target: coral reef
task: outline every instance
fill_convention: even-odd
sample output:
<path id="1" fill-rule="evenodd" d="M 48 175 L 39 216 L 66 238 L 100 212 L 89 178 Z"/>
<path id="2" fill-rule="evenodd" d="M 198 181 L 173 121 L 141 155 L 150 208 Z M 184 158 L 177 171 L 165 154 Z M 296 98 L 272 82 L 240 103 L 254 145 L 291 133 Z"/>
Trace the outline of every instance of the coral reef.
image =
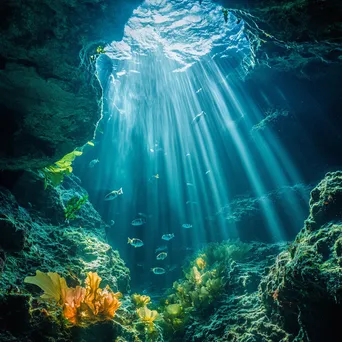
<path id="1" fill-rule="evenodd" d="M 47 340 L 51 338 L 70 340 L 77 340 L 83 338 L 83 333 L 86 341 L 92 341 L 100 324 L 106 333 L 104 341 L 112 336 L 113 340 L 119 335 L 125 336 L 125 331 L 119 333 L 123 328 L 110 322 L 99 322 L 87 328 L 76 327 L 72 329 L 67 329 L 58 310 L 51 310 L 51 303 L 46 303 L 32 298 L 29 294 L 40 291 L 29 285 L 24 286 L 23 282 L 25 277 L 35 273 L 38 268 L 44 272 L 51 272 L 60 274 L 70 286 L 66 300 L 72 299 L 71 292 L 81 287 L 79 278 L 83 278 L 90 272 L 97 272 L 103 279 L 103 284 L 123 293 L 129 291 L 129 272 L 119 254 L 110 247 L 106 242 L 104 229 L 105 225 L 96 211 L 88 200 L 81 208 L 71 226 L 65 223 L 64 208 L 68 201 L 76 195 L 81 197 L 87 195 L 80 185 L 80 181 L 74 176 L 65 178 L 63 185 L 55 188 L 50 187 L 44 191 L 44 181 L 34 173 L 27 173 L 23 175 L 23 181 L 18 183 L 21 187 L 13 189 L 13 194 L 5 188 L 0 188 L 0 226 L 10 230 L 8 234 L 0 236 L 0 244 L 1 274 L 0 283 L 1 289 L 0 306 L 4 311 L 7 307 L 6 317 L 0 316 L 0 341 L 28 341 Z M 112 292 L 107 289 L 101 290 L 101 298 L 108 303 Z M 15 325 L 16 314 L 21 320 L 21 325 Z M 27 196 L 30 191 L 35 191 L 36 196 Z M 69 312 L 67 316 L 72 321 L 72 316 Z M 27 198 L 33 201 L 28 205 Z M 17 203 L 25 204 L 25 208 Z M 16 197 L 12 194 L 18 195 L 18 203 Z"/>

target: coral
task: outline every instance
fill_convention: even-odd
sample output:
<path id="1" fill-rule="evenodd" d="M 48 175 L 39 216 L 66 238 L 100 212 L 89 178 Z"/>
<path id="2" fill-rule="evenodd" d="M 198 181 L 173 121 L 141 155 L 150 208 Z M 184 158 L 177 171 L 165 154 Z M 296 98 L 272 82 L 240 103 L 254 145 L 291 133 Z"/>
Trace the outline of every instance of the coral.
<path id="1" fill-rule="evenodd" d="M 40 287 L 45 292 L 40 298 L 47 300 L 52 300 L 62 307 L 64 316 L 68 321 L 74 325 L 86 326 L 101 321 L 110 320 L 114 317 L 115 313 L 122 304 L 118 299 L 122 293 L 113 293 L 108 285 L 105 289 L 100 289 L 100 283 L 102 279 L 95 273 L 89 272 L 85 281 L 86 287 L 75 286 L 77 288 L 69 288 L 66 283 L 65 279 L 61 277 L 56 273 L 45 273 L 37 271 L 35 277 L 26 277 L 24 283 L 34 284 Z"/>

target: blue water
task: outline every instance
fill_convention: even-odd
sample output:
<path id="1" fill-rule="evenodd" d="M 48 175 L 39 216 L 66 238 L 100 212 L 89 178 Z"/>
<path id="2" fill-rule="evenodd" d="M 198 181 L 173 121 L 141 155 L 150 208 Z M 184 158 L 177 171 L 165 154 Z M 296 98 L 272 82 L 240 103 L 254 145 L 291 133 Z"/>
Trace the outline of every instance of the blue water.
<path id="1" fill-rule="evenodd" d="M 97 132 L 94 148 L 86 154 L 82 161 L 76 161 L 76 174 L 81 175 L 84 187 L 89 191 L 91 200 L 109 225 L 107 232 L 110 243 L 118 250 L 132 271 L 133 287 L 140 285 L 145 288 L 168 286 L 181 275 L 181 266 L 186 258 L 208 242 L 236 238 L 247 240 L 279 241 L 293 238 L 307 214 L 307 198 L 311 180 L 301 164 L 301 157 L 286 145 L 286 132 L 272 129 L 277 120 L 294 122 L 297 114 L 288 100 L 300 93 L 307 105 L 312 99 L 298 83 L 285 88 L 275 82 L 258 84 L 248 81 L 248 74 L 252 71 L 256 61 L 244 32 L 244 22 L 230 14 L 226 24 L 220 6 L 210 1 L 203 1 L 202 5 L 193 1 L 154 1 L 150 0 L 138 7 L 126 25 L 123 39 L 105 47 L 106 54 L 99 58 L 97 67 L 104 89 L 104 117 Z M 248 222 L 248 227 L 235 218 L 236 203 L 242 198 L 250 205 L 258 205 L 257 219 Z M 166 244 L 168 255 L 164 261 L 156 260 L 155 249 Z M 123 187 L 123 195 L 112 201 L 104 201 L 105 194 Z M 126 243 L 128 238 L 140 238 L 145 243 L 142 248 L 134 248 Z M 132 226 L 131 221 L 140 217 L 139 213 L 146 214 L 146 225 Z M 150 271 L 151 267 L 165 267 L 166 275 L 156 276 Z M 174 232 L 175 238 L 170 241 L 162 241 L 161 235 Z M 92 168 L 88 167 L 89 162 L 96 158 L 100 161 Z M 185 222 L 193 225 L 189 230 L 181 227 Z M 282 196 L 283 207 L 279 208 L 278 197 Z"/>

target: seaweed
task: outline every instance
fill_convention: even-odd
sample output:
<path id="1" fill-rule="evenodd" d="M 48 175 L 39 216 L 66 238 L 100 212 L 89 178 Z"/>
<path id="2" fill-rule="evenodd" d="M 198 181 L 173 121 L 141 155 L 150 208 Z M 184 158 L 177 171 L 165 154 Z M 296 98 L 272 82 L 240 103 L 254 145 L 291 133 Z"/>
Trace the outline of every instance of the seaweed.
<path id="1" fill-rule="evenodd" d="M 78 196 L 74 196 L 68 201 L 66 206 L 64 210 L 66 220 L 71 220 L 76 219 L 76 214 L 87 201 L 88 199 L 88 195 L 84 195 L 83 197 L 79 198 Z"/>

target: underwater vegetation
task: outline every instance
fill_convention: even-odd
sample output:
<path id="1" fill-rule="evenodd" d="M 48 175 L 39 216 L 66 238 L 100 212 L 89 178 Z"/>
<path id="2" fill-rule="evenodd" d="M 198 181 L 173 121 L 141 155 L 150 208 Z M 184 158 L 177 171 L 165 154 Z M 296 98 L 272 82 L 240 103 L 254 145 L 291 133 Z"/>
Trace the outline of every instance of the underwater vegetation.
<path id="1" fill-rule="evenodd" d="M 251 249 L 251 245 L 238 241 L 227 241 L 220 243 L 211 243 L 206 248 L 202 249 L 194 259 L 190 261 L 188 266 L 184 270 L 184 274 L 185 278 L 174 282 L 172 290 L 167 294 L 167 298 L 163 302 L 162 310 L 164 320 L 163 324 L 168 331 L 182 333 L 186 324 L 193 316 L 204 317 L 213 304 L 223 295 L 229 282 L 229 272 L 231 265 L 238 261 L 242 261 L 248 254 Z"/>
<path id="2" fill-rule="evenodd" d="M 77 196 L 72 197 L 67 203 L 64 211 L 66 220 L 71 220 L 76 218 L 76 214 L 81 208 L 88 200 L 88 195 L 84 195 L 84 196 L 80 198 Z"/>
<path id="3" fill-rule="evenodd" d="M 72 164 L 74 160 L 77 156 L 82 156 L 83 152 L 75 150 L 72 152 L 67 154 L 63 158 L 56 162 L 52 165 L 44 168 L 39 171 L 44 179 L 45 189 L 49 185 L 54 187 L 61 184 L 66 176 L 70 175 L 73 171 Z"/>
<path id="4" fill-rule="evenodd" d="M 96 273 L 89 272 L 85 281 L 85 287 L 76 286 L 75 288 L 68 287 L 64 278 L 60 277 L 57 273 L 49 272 L 47 274 L 37 270 L 35 276 L 25 278 L 24 282 L 39 286 L 45 293 L 40 297 L 44 300 L 49 300 L 58 305 L 63 310 L 63 315 L 71 324 L 76 325 L 85 326 L 101 321 L 109 320 L 113 318 L 121 303 L 118 298 L 122 297 L 121 293 L 115 293 L 107 286 L 103 289 L 99 288 L 102 278 Z"/>

